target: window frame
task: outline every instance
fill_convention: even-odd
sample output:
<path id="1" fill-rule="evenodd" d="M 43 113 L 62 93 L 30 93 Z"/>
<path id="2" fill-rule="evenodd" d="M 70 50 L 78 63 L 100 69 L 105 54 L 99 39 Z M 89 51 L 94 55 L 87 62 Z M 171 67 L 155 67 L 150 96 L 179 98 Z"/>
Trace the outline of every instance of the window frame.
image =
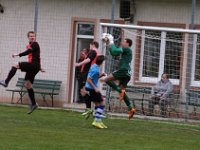
<path id="1" fill-rule="evenodd" d="M 145 83 L 154 83 L 158 82 L 161 78 L 161 76 L 164 71 L 165 56 L 166 48 L 166 40 L 167 32 L 163 31 L 161 31 L 161 36 L 160 51 L 159 68 L 158 77 L 143 77 L 142 74 L 143 76 L 143 72 L 144 62 L 143 64 L 144 57 L 145 41 L 145 30 L 142 30 L 141 47 L 140 63 L 139 72 L 139 81 Z M 180 83 L 180 79 L 170 79 L 173 84 L 175 85 L 179 85 Z M 181 66 L 180 68 L 180 73 L 181 71 Z M 181 74 L 180 75 L 181 77 Z"/>
<path id="2" fill-rule="evenodd" d="M 195 76 L 196 66 L 196 59 L 197 45 L 196 46 L 197 40 L 197 36 L 199 35 L 195 34 L 194 33 L 193 47 L 193 52 L 192 67 L 191 82 L 191 86 L 198 87 L 200 87 L 200 81 L 195 80 Z"/>

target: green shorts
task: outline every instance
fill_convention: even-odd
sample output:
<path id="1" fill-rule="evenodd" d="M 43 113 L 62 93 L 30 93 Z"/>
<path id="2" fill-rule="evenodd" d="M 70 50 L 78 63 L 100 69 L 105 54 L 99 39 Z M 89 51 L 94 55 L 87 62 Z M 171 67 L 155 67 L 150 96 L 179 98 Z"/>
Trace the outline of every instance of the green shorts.
<path id="1" fill-rule="evenodd" d="M 128 82 L 130 81 L 131 77 L 130 71 L 126 69 L 120 69 L 118 70 L 113 72 L 112 74 L 116 80 L 119 80 L 119 85 L 124 85 L 122 86 L 127 87 Z"/>

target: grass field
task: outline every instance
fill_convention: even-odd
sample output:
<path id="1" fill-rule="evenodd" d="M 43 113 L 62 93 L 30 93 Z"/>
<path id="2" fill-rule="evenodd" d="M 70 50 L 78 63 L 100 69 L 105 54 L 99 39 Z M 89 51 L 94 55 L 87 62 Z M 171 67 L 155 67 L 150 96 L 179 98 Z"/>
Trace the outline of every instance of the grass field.
<path id="1" fill-rule="evenodd" d="M 134 119 L 130 121 L 117 119 L 106 119 L 105 123 L 110 128 L 106 129 L 96 129 L 91 126 L 92 119 L 85 121 L 79 113 L 59 110 L 37 110 L 31 115 L 26 115 L 26 108 L 0 106 L 0 150 L 200 150 L 200 126 L 185 125 L 181 125 L 174 123 L 166 123 Z"/>

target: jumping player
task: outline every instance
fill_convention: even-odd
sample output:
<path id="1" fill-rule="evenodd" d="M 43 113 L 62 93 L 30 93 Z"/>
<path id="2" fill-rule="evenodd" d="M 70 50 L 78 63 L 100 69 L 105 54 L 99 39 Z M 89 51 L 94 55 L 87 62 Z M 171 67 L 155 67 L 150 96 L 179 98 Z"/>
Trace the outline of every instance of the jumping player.
<path id="1" fill-rule="evenodd" d="M 104 73 L 100 74 L 100 67 L 105 59 L 106 58 L 102 55 L 98 55 L 96 59 L 96 64 L 93 64 L 90 69 L 88 75 L 86 85 L 85 84 L 86 92 L 87 90 L 89 95 L 88 97 L 89 101 L 93 101 L 95 104 L 95 114 L 94 116 L 95 118 L 92 124 L 94 126 L 98 128 L 107 128 L 107 126 L 103 124 L 102 119 L 103 118 L 105 118 L 106 117 L 102 114 L 104 109 L 103 99 L 99 89 L 98 86 L 98 81 L 103 75 L 104 77 Z"/>
<path id="2" fill-rule="evenodd" d="M 120 100 L 124 100 L 124 101 L 128 107 L 129 111 L 129 113 L 128 118 L 131 119 L 136 111 L 131 104 L 127 95 L 125 92 L 125 88 L 126 88 L 128 83 L 131 78 L 131 67 L 132 55 L 132 51 L 130 48 L 132 45 L 132 40 L 128 38 L 121 42 L 121 48 L 117 48 L 114 44 L 114 40 L 112 35 L 110 34 L 103 35 L 103 40 L 108 40 L 110 48 L 109 49 L 111 55 L 113 56 L 117 56 L 121 55 L 121 58 L 119 64 L 119 69 L 116 71 L 115 71 L 103 79 L 101 79 L 101 82 L 105 82 L 115 90 L 119 92 L 120 94 Z M 115 81 L 118 80 L 119 82 L 119 86 L 116 85 L 114 81 Z"/>
<path id="3" fill-rule="evenodd" d="M 34 92 L 32 85 L 34 81 L 34 79 L 37 73 L 41 70 L 40 59 L 40 47 L 38 43 L 36 41 L 36 36 L 35 32 L 31 31 L 30 30 L 27 34 L 28 40 L 29 40 L 29 44 L 26 47 L 27 50 L 21 53 L 16 53 L 12 55 L 13 58 L 17 56 L 21 57 L 24 56 L 28 55 L 28 62 L 18 62 L 14 65 L 12 67 L 6 79 L 6 80 L 1 81 L 0 84 L 1 85 L 5 87 L 7 87 L 10 81 L 16 73 L 17 69 L 19 69 L 23 72 L 26 72 L 25 79 L 25 86 L 28 92 L 31 102 L 30 109 L 27 114 L 31 114 L 36 108 L 37 110 L 38 105 L 36 104 Z"/>

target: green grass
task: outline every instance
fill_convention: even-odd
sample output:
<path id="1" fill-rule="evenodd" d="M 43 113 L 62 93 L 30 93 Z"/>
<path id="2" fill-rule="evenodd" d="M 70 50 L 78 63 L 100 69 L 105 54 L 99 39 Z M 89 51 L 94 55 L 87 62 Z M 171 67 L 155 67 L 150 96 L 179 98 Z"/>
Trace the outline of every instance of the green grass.
<path id="1" fill-rule="evenodd" d="M 106 129 L 96 129 L 91 126 L 92 119 L 84 120 L 80 114 L 72 112 L 59 110 L 37 110 L 31 115 L 26 115 L 26 108 L 0 106 L 0 150 L 200 150 L 200 126 L 182 125 L 174 123 L 166 123 L 134 119 L 130 121 L 117 119 L 107 119 L 103 122 L 110 128 Z"/>

